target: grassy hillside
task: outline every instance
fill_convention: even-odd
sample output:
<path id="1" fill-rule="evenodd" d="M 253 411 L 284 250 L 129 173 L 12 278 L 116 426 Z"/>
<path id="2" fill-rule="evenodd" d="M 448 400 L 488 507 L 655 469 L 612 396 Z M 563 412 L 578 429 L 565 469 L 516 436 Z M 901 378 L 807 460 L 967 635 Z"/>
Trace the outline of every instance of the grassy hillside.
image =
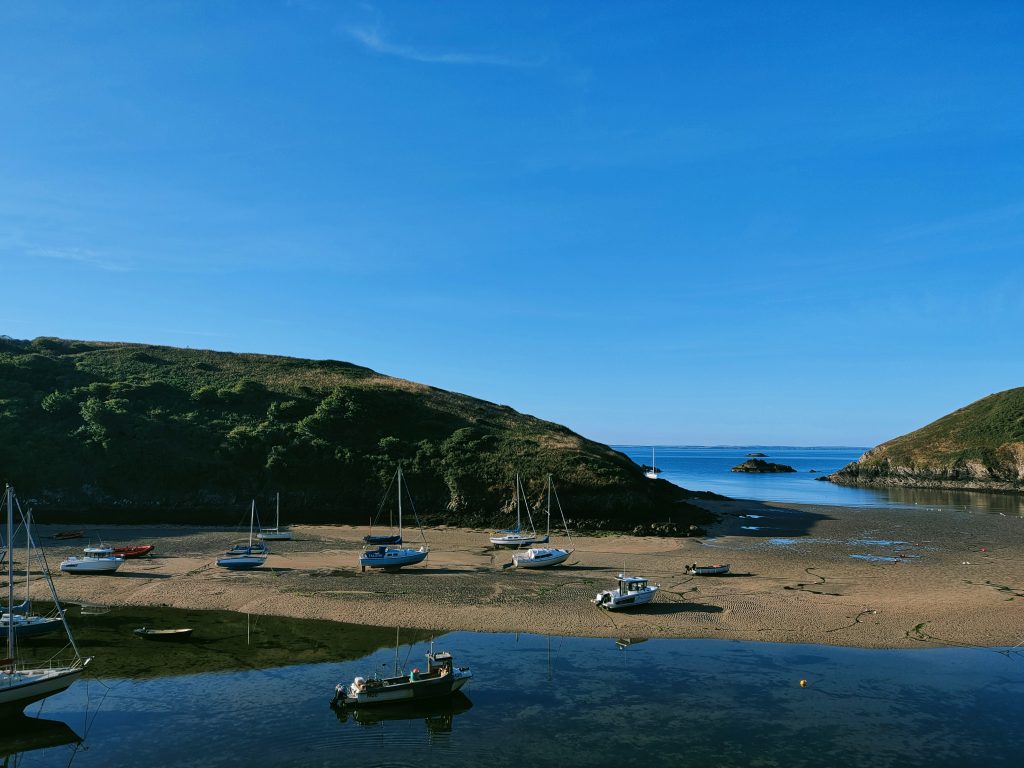
<path id="1" fill-rule="evenodd" d="M 236 522 L 252 496 L 268 511 L 271 493 L 280 491 L 286 521 L 367 522 L 399 461 L 403 466 L 421 514 L 433 523 L 508 524 L 514 473 L 522 473 L 530 493 L 539 495 L 545 475 L 553 473 L 568 515 L 592 528 L 628 529 L 669 519 L 683 528 L 708 520 L 706 513 L 681 501 L 685 494 L 664 481 L 648 481 L 627 457 L 559 426 L 474 398 L 383 375 L 349 363 L 117 343 L 72 341 L 50 338 L 24 341 L 0 338 L 0 470 L 24 498 L 34 498 L 40 520 L 75 511 L 108 520 Z"/>
<path id="2" fill-rule="evenodd" d="M 956 487 L 1001 490 L 1024 490 L 1024 387 L 991 395 L 952 413 L 916 431 L 887 442 L 869 451 L 858 461 L 827 478 L 839 484 L 862 485 L 902 485 L 926 487 Z"/>

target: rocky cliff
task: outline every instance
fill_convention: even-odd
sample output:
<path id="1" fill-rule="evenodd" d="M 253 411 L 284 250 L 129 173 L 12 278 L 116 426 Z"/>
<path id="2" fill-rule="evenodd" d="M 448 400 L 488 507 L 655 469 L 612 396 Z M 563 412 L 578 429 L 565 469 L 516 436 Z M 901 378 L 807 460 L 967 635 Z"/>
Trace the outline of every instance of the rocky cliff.
<path id="1" fill-rule="evenodd" d="M 923 487 L 1007 491 L 1024 491 L 1024 388 L 1016 388 L 991 395 L 943 417 L 920 429 L 877 446 L 852 463 L 824 479 L 842 485 Z"/>

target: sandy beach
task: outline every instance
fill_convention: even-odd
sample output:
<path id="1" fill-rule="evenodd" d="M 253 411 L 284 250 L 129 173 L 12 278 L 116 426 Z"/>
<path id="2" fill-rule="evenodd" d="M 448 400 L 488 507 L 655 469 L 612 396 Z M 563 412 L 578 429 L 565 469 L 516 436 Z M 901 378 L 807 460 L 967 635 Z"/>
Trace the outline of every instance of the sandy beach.
<path id="1" fill-rule="evenodd" d="M 1024 518 L 923 509 L 860 509 L 725 501 L 701 502 L 723 517 L 702 539 L 642 538 L 611 536 L 573 538 L 575 551 L 565 566 L 535 571 L 511 569 L 511 552 L 490 550 L 487 531 L 437 527 L 424 532 L 431 551 L 426 563 L 396 573 L 360 571 L 357 558 L 366 527 L 293 526 L 294 541 L 272 543 L 272 554 L 262 570 L 231 574 L 213 563 L 230 544 L 244 539 L 248 531 L 172 526 L 105 526 L 87 532 L 112 544 L 149 543 L 157 545 L 153 557 L 128 561 L 114 576 L 72 576 L 55 573 L 61 557 L 79 552 L 87 540 L 63 541 L 48 538 L 59 528 L 42 526 L 35 533 L 45 544 L 60 597 L 64 602 L 225 610 L 414 628 L 608 637 L 691 637 L 895 648 L 948 645 L 1013 646 L 1024 639 Z M 599 589 L 611 588 L 622 568 L 661 585 L 655 604 L 634 611 L 609 613 L 589 603 Z M 684 575 L 684 565 L 730 563 L 730 574 L 716 577 Z"/>

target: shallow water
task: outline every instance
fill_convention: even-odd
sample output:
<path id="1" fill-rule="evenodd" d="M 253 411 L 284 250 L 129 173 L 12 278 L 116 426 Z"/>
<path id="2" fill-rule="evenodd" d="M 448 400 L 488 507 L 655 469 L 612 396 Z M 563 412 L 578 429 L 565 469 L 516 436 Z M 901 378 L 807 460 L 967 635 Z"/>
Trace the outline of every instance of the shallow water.
<path id="1" fill-rule="evenodd" d="M 857 460 L 867 448 L 830 448 L 767 446 L 715 447 L 657 446 L 655 456 L 656 465 L 664 471 L 660 478 L 691 490 L 710 491 L 734 498 L 788 503 L 819 504 L 854 507 L 929 507 L 985 513 L 1024 515 L 1024 494 L 898 488 L 876 489 L 843 487 L 815 479 Z M 765 461 L 793 466 L 797 473 L 731 473 L 731 468 L 747 460 L 750 453 L 765 453 Z M 651 446 L 614 446 L 638 464 L 651 464 Z"/>
<path id="2" fill-rule="evenodd" d="M 101 622 L 72 615 L 86 651 L 98 654 L 93 677 L 28 711 L 56 721 L 53 746 L 18 753 L 21 766 L 187 765 L 192 766 L 453 766 L 488 765 L 643 766 L 1014 765 L 1024 749 L 1024 658 L 1018 652 L 952 648 L 891 651 L 707 640 L 588 639 L 460 632 L 437 636 L 434 647 L 453 651 L 457 665 L 471 665 L 475 676 L 464 697 L 416 711 L 383 709 L 339 715 L 327 706 L 337 682 L 394 669 L 394 630 L 279 619 L 254 619 L 237 614 L 123 610 L 113 611 Z M 130 627 L 144 618 L 153 625 L 176 626 L 187 618 L 196 628 L 193 642 L 154 651 L 150 643 L 130 636 Z M 406 671 L 420 664 L 429 644 L 422 640 L 398 648 L 398 662 Z M 312 649 L 336 660 L 289 664 Z M 0 754 L 7 754 L 16 738 L 0 729 Z M 58 744 L 69 729 L 84 741 Z"/>

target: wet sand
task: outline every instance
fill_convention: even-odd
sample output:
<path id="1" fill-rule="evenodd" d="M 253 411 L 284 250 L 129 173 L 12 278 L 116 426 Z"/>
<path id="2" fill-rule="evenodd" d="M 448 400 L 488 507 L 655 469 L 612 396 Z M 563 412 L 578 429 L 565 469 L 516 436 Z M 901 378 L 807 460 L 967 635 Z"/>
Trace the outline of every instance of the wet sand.
<path id="1" fill-rule="evenodd" d="M 773 641 L 888 648 L 948 645 L 1012 646 L 1024 640 L 1024 518 L 930 510 L 856 509 L 724 501 L 701 503 L 724 517 L 703 539 L 683 539 L 611 536 L 573 538 L 575 551 L 564 566 L 538 570 L 512 569 L 510 551 L 489 549 L 488 531 L 451 528 L 427 529 L 426 538 L 431 551 L 426 563 L 394 573 L 359 570 L 357 557 L 366 527 L 294 526 L 295 541 L 271 542 L 272 553 L 263 569 L 236 574 L 217 567 L 214 562 L 230 544 L 246 538 L 242 531 L 172 526 L 109 526 L 95 531 L 112 544 L 155 543 L 154 557 L 128 561 L 114 576 L 54 575 L 63 602 L 227 610 L 411 628 L 609 637 L 683 637 Z M 598 590 L 612 587 L 622 568 L 662 586 L 654 604 L 627 612 L 607 612 L 589 603 Z M 78 553 L 87 542 L 46 539 L 59 528 L 42 526 L 35 533 L 45 544 L 52 569 L 64 556 Z M 728 576 L 686 576 L 683 566 L 693 564 L 730 563 Z"/>

